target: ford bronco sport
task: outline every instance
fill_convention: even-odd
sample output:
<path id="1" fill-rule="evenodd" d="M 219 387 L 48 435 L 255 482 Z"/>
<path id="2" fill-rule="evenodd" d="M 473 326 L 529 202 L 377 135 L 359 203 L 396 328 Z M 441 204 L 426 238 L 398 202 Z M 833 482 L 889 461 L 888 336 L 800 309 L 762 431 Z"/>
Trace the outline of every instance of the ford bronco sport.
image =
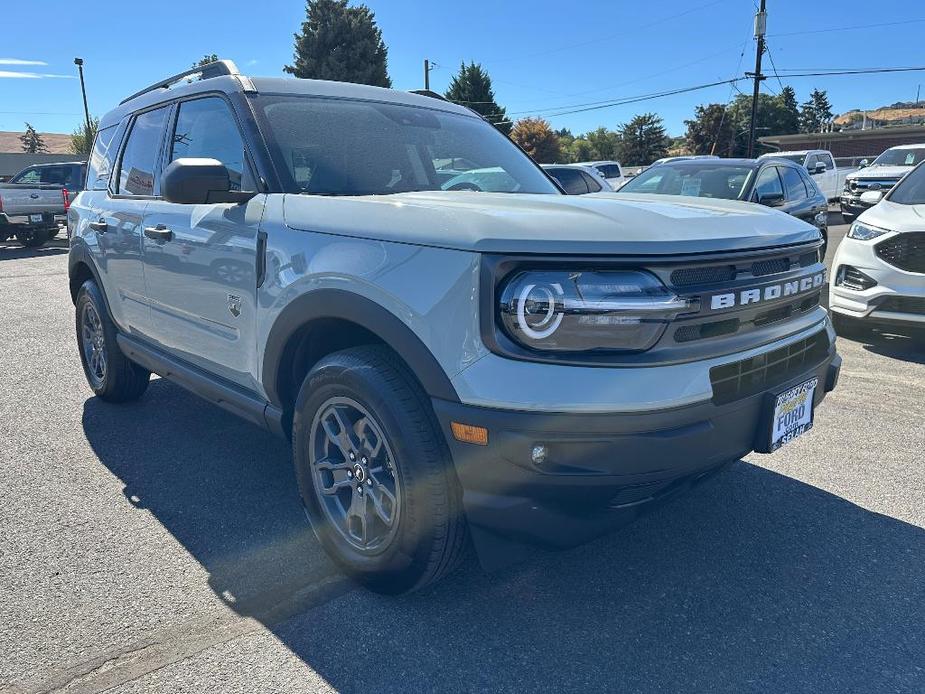
<path id="1" fill-rule="evenodd" d="M 249 79 L 223 60 L 155 84 L 124 101 L 103 119 L 89 165 L 87 187 L 70 208 L 70 289 L 76 308 L 76 339 L 88 382 L 98 397 L 115 403 L 140 398 L 154 372 L 292 442 L 297 480 L 309 520 L 322 545 L 347 571 L 378 591 L 401 592 L 435 581 L 456 565 L 470 536 L 483 559 L 531 543 L 568 547 L 600 533 L 751 451 L 772 451 L 812 427 L 814 408 L 836 384 L 840 363 L 826 311 L 818 304 L 825 280 L 818 229 L 779 212 L 735 201 L 604 194 L 570 197 L 506 137 L 466 108 L 431 97 L 351 84 L 295 79 Z"/>

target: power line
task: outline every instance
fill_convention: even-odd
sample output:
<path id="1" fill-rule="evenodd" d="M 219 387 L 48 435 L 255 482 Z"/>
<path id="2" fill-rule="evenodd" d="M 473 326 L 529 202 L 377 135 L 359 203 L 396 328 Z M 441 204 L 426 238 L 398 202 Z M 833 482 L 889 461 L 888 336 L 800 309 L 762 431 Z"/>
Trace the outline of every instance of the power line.
<path id="1" fill-rule="evenodd" d="M 807 72 L 797 73 L 782 72 L 781 76 L 790 78 L 797 77 L 824 76 L 854 75 L 859 74 L 876 74 L 889 73 L 918 72 L 925 71 L 925 66 L 919 67 L 905 67 L 883 68 L 852 69 L 848 70 Z M 773 76 L 777 77 L 778 73 L 774 72 Z"/>
<path id="2" fill-rule="evenodd" d="M 849 26 L 791 32 L 784 33 L 770 34 L 767 36 L 774 37 L 784 37 L 823 33 L 830 33 L 842 31 L 848 31 L 864 29 L 865 30 L 873 28 L 895 26 L 925 22 L 925 18 L 920 18 L 916 19 L 911 19 L 893 22 Z"/>

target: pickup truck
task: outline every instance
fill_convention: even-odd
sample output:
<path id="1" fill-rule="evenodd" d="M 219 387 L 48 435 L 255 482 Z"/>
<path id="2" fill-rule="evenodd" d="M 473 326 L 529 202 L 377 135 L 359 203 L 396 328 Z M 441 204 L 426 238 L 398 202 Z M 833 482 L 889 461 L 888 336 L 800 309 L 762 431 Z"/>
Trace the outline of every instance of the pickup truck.
<path id="1" fill-rule="evenodd" d="M 863 196 L 867 192 L 880 193 L 881 197 L 891 190 L 904 176 L 925 159 L 925 144 L 913 144 L 897 146 L 886 150 L 868 165 L 865 159 L 861 164 L 861 168 L 849 175 L 846 179 L 840 198 L 840 206 L 844 222 L 850 224 L 862 213 L 877 203 L 877 196 Z"/>
<path id="2" fill-rule="evenodd" d="M 249 78 L 225 60 L 197 68 L 199 82 L 182 72 L 130 96 L 102 119 L 85 188 L 69 209 L 69 286 L 75 309 L 75 342 L 91 392 L 106 402 L 142 399 L 153 372 L 292 442 L 296 479 L 308 517 L 321 545 L 345 570 L 372 589 L 393 593 L 417 589 L 444 576 L 461 560 L 470 538 L 484 563 L 504 562 L 523 544 L 572 546 L 620 525 L 754 450 L 771 453 L 814 427 L 813 411 L 837 382 L 841 360 L 821 297 L 826 283 L 819 228 L 774 209 L 741 201 L 627 194 L 565 195 L 543 169 L 477 113 L 446 100 L 363 85 L 304 79 Z M 151 400 L 135 416 L 177 417 Z M 453 161 L 450 178 L 438 169 Z"/>
<path id="3" fill-rule="evenodd" d="M 806 168 L 828 201 L 834 201 L 838 199 L 849 173 L 854 172 L 855 168 L 838 168 L 831 152 L 827 150 L 802 150 L 800 151 L 787 151 L 763 154 L 758 159 L 775 158 L 782 158 L 796 163 Z"/>
<path id="4" fill-rule="evenodd" d="M 56 217 L 66 214 L 69 204 L 69 191 L 60 185 L 50 184 L 5 183 L 0 185 L 0 242 L 14 237 L 25 247 L 39 247 L 58 234 L 58 224 Z"/>

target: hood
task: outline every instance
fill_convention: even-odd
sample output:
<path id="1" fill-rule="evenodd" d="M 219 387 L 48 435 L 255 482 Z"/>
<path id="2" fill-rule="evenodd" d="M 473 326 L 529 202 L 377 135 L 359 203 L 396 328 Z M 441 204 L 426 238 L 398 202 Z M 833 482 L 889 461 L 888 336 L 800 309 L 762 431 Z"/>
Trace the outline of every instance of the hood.
<path id="1" fill-rule="evenodd" d="M 915 231 L 925 231 L 925 204 L 909 205 L 894 203 L 889 200 L 884 200 L 865 211 L 857 220 L 890 231 L 904 232 Z"/>
<path id="2" fill-rule="evenodd" d="M 476 252 L 572 254 L 658 254 L 703 253 L 763 248 L 818 240 L 818 229 L 781 212 L 750 203 L 671 196 L 603 193 L 582 196 L 434 191 L 375 196 L 334 197 L 287 194 L 284 198 L 284 219 L 289 228 Z"/>
<path id="3" fill-rule="evenodd" d="M 914 166 L 886 166 L 874 165 L 850 173 L 846 175 L 846 180 L 850 180 L 870 178 L 900 178 L 911 170 Z"/>

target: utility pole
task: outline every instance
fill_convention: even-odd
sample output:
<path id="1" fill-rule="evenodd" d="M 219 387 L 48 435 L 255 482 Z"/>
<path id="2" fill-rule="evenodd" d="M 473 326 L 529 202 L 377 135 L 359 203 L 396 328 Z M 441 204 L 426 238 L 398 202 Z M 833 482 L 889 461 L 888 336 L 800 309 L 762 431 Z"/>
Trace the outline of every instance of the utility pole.
<path id="1" fill-rule="evenodd" d="M 765 78 L 761 73 L 762 61 L 762 56 L 765 49 L 765 38 L 767 22 L 766 0 L 760 0 L 760 8 L 755 17 L 756 61 L 754 73 L 746 73 L 746 76 L 752 76 L 754 80 L 753 95 L 747 155 L 749 159 L 754 157 L 755 143 L 755 133 L 760 84 Z"/>
<path id="2" fill-rule="evenodd" d="M 428 59 L 424 59 L 424 86 L 425 90 L 430 90 L 430 83 L 429 76 L 430 72 L 435 66 Z"/>
<path id="3" fill-rule="evenodd" d="M 919 84 L 917 88 L 916 100 L 915 102 L 916 106 L 918 105 L 920 100 L 920 96 L 921 84 Z"/>
<path id="4" fill-rule="evenodd" d="M 85 112 L 86 133 L 88 137 L 92 129 L 91 128 L 85 86 L 83 72 L 83 59 L 78 57 L 74 59 L 74 64 L 78 67 L 80 83 L 82 92 L 84 110 Z"/>

